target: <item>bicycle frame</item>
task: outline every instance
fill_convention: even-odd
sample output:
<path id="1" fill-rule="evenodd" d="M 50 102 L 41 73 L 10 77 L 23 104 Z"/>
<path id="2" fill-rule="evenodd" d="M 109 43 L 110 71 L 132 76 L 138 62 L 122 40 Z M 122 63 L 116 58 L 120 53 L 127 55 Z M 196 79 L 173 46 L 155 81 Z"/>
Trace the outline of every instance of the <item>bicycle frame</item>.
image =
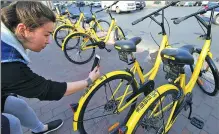
<path id="1" fill-rule="evenodd" d="M 197 80 L 198 80 L 199 74 L 203 65 L 204 62 L 207 55 L 212 56 L 211 51 L 210 53 L 210 48 L 211 40 L 206 40 L 204 46 L 203 45 L 202 50 L 195 67 L 194 72 L 193 72 L 191 77 L 187 85 L 186 82 L 186 74 L 180 74 L 180 75 L 174 82 L 174 83 L 178 83 L 179 81 L 183 94 L 183 96 L 181 96 L 181 100 L 176 101 L 174 104 L 174 106 L 168 119 L 168 121 L 165 127 L 166 132 L 167 131 L 171 128 L 175 121 L 176 121 L 177 117 L 172 121 L 171 120 L 177 110 L 177 105 L 179 106 L 183 100 L 186 95 L 192 92 L 193 89 L 195 85 Z M 168 89 L 168 85 L 170 85 L 170 84 L 163 85 L 161 90 Z M 164 111 L 164 107 L 163 110 L 161 111 Z M 178 88 L 177 86 L 176 88 Z"/>
<path id="2" fill-rule="evenodd" d="M 211 31 L 211 21 L 213 14 L 212 12 L 209 24 L 210 25 L 203 24 L 207 29 L 207 36 L 205 42 L 203 46 L 197 62 L 195 66 L 194 71 L 188 83 L 186 85 L 186 74 L 184 73 L 180 74 L 178 78 L 174 81 L 175 84 L 166 84 L 161 86 L 155 90 L 153 91 L 147 96 L 144 99 L 137 107 L 126 124 L 127 128 L 128 128 L 126 133 L 128 134 L 132 133 L 135 128 L 137 123 L 140 119 L 141 115 L 143 115 L 147 108 L 154 100 L 150 98 L 156 97 L 157 98 L 161 94 L 168 91 L 168 90 L 173 89 L 177 90 L 178 92 L 182 92 L 182 96 L 181 94 L 178 99 L 169 104 L 157 113 L 163 113 L 160 111 L 163 111 L 172 105 L 173 105 L 173 108 L 168 118 L 167 123 L 166 125 L 165 123 L 165 131 L 167 132 L 172 126 L 176 120 L 178 114 L 186 95 L 192 93 L 192 91 L 199 77 L 199 75 L 206 57 L 208 56 L 212 58 L 212 53 L 210 52 L 211 42 L 211 35 L 210 37 Z M 194 16 L 202 23 L 200 19 L 197 15 Z M 155 108 L 159 107 L 160 103 L 158 103 L 155 107 Z M 179 83 L 179 86 L 174 85 L 177 83 Z M 161 101 L 162 102 L 164 98 L 162 96 Z"/>
<path id="3" fill-rule="evenodd" d="M 84 96 L 82 96 L 78 103 L 79 105 L 77 109 L 74 114 L 74 120 L 77 121 L 79 117 L 79 114 L 84 103 L 86 99 L 93 90 L 103 81 L 107 78 L 111 76 L 113 76 L 117 74 L 129 74 L 127 75 L 132 76 L 131 74 L 125 71 L 114 71 L 109 73 L 108 72 L 107 76 L 103 76 L 94 83 L 93 82 L 93 86 L 86 91 Z M 159 69 L 159 67 L 162 61 L 161 62 L 161 58 L 160 54 L 158 54 L 156 60 L 154 67 L 146 74 L 144 75 L 141 70 L 140 67 L 140 65 L 137 60 L 135 62 L 131 70 L 132 70 L 133 73 L 136 73 L 136 71 L 138 75 L 141 80 L 142 84 L 143 82 L 144 84 L 146 76 L 147 78 L 148 76 L 150 80 L 153 80 L 156 76 L 157 73 Z M 130 86 L 127 86 L 123 95 L 115 99 L 117 100 L 121 100 L 121 101 L 118 107 L 118 112 L 120 112 L 124 110 L 125 109 L 137 99 L 140 95 L 141 94 L 139 94 L 134 97 L 128 102 L 123 106 L 121 108 L 121 105 L 123 101 L 126 96 L 131 94 L 133 92 L 128 92 L 128 90 Z M 165 48 L 169 46 L 168 41 L 167 35 L 163 35 L 163 37 L 160 48 L 159 53 Z M 78 128 L 77 127 L 77 122 L 73 122 L 73 127 L 75 132 Z M 121 82 L 113 94 L 115 94 L 119 89 L 119 88 L 122 84 Z M 134 77 L 135 81 L 138 81 L 135 79 Z"/>
<path id="4" fill-rule="evenodd" d="M 185 95 L 192 92 L 192 90 L 194 87 L 199 76 L 200 71 L 203 64 L 207 55 L 213 55 L 209 52 L 210 44 L 211 40 L 206 40 L 201 53 L 198 60 L 193 73 L 190 80 L 186 86 L 186 74 L 182 74 L 173 82 L 175 83 L 179 82 L 181 87 L 183 91 L 183 95 L 180 100 L 171 103 L 162 109 L 162 111 L 164 111 L 173 105 L 173 107 L 168 119 L 165 129 L 167 131 L 171 128 L 175 121 L 176 121 L 177 117 L 175 112 L 177 111 L 177 106 L 181 105 L 182 100 L 183 100 Z M 150 94 L 144 98 L 133 113 L 126 125 L 128 127 L 127 134 L 131 133 L 135 128 L 134 127 L 133 122 L 135 122 L 134 124 L 137 124 L 137 122 L 140 118 L 143 113 L 146 109 L 144 109 L 154 101 L 150 98 L 160 96 L 158 95 L 162 93 L 160 91 L 165 92 L 169 90 L 170 89 L 176 89 L 179 91 L 178 87 L 174 85 L 170 84 L 167 84 L 160 87 L 156 90 L 155 90 Z M 176 118 L 175 117 L 173 121 L 172 118 L 175 114 Z M 157 113 L 157 114 L 161 114 L 161 111 Z M 158 107 L 159 103 L 158 104 L 156 107 Z M 159 94 L 157 93 L 159 90 Z M 161 102 L 163 99 L 162 97 Z M 140 108 L 141 106 L 141 110 Z"/>
<path id="5" fill-rule="evenodd" d="M 167 35 L 163 35 L 163 40 L 162 38 L 161 46 L 158 53 L 154 66 L 148 73 L 144 75 L 142 71 L 141 72 L 141 68 L 139 63 L 136 59 L 133 66 L 130 70 L 135 76 L 136 73 L 136 71 L 138 76 L 140 79 L 142 85 L 144 83 L 146 78 L 149 77 L 148 81 L 149 80 L 154 80 L 154 79 L 156 76 L 159 69 L 160 65 L 162 61 L 161 58 L 160 53 L 164 48 L 168 46 L 168 42 Z M 127 95 L 131 94 L 133 92 L 128 92 L 128 90 L 130 86 L 131 85 L 128 85 L 123 95 L 118 97 L 117 99 L 116 97 L 116 100 L 120 100 L 121 99 L 120 103 L 117 108 L 118 112 L 120 112 L 124 110 L 125 109 L 137 99 L 141 94 L 138 94 L 135 96 L 123 106 L 121 107 L 122 104 L 124 99 Z M 114 91 L 112 96 L 111 99 L 113 99 L 112 97 L 115 95 L 119 88 L 122 84 L 122 82 L 120 82 L 120 83 L 116 90 Z"/>
<path id="6" fill-rule="evenodd" d="M 81 23 L 82 21 L 85 17 L 83 12 L 81 12 L 78 20 L 74 26 L 73 30 L 74 29 L 76 29 L 77 32 L 83 32 L 84 34 L 85 30 L 81 27 Z"/>
<path id="7" fill-rule="evenodd" d="M 136 73 L 136 71 L 138 76 L 140 79 L 142 85 L 145 81 L 147 77 L 149 77 L 148 80 L 154 80 L 154 79 L 156 76 L 159 69 L 160 65 L 162 61 L 161 59 L 160 52 L 169 45 L 166 44 L 168 44 L 168 40 L 167 35 L 163 35 L 163 40 L 162 38 L 161 46 L 158 53 L 154 66 L 148 73 L 144 75 L 142 71 L 141 72 L 141 68 L 139 63 L 136 59 L 133 66 L 130 70 L 135 76 Z M 142 94 L 138 94 L 135 96 L 123 106 L 121 107 L 120 107 L 123 102 L 124 98 L 128 95 L 132 93 L 133 92 L 128 92 L 128 90 L 130 86 L 128 85 L 123 95 L 118 97 L 117 99 L 116 97 L 116 100 L 120 100 L 121 99 L 120 103 L 117 108 L 118 112 L 120 112 L 124 110 L 125 109 L 137 99 L 135 98 L 137 98 Z M 118 90 L 119 88 L 122 84 L 122 82 L 120 82 L 120 83 L 116 90 L 114 91 L 112 96 L 114 96 Z"/>
<path id="8" fill-rule="evenodd" d="M 165 48 L 170 47 L 168 40 L 168 36 L 166 34 L 164 26 L 164 20 L 161 21 L 163 22 L 158 24 L 162 27 L 162 35 L 163 35 L 159 50 L 154 66 L 148 73 L 144 74 L 143 73 L 141 70 L 141 68 L 139 63 L 136 59 L 134 62 L 134 63 L 133 67 L 129 70 L 135 74 L 136 74 L 136 71 L 139 77 L 142 84 L 145 82 L 147 77 L 148 77 L 148 80 L 154 80 L 158 72 L 160 65 L 162 61 L 161 59 L 160 52 Z M 74 131 L 78 130 L 78 126 L 77 122 L 74 122 L 79 120 L 79 115 L 81 110 L 84 103 L 87 98 L 99 84 L 108 78 L 115 75 L 120 74 L 125 74 L 131 76 L 133 75 L 129 72 L 123 71 L 114 71 L 109 73 L 108 73 L 100 78 L 94 83 L 93 83 L 92 87 L 87 89 L 84 95 L 80 98 L 76 111 L 74 111 L 74 118 L 73 125 Z M 137 99 L 141 94 L 137 94 L 123 106 L 121 106 L 126 96 L 131 94 L 133 92 L 131 91 L 128 92 L 130 85 L 128 85 L 125 90 L 123 95 L 116 98 L 116 100 L 121 100 L 120 104 L 118 106 L 117 111 L 120 112 L 124 110 L 125 109 Z M 116 28 L 115 20 L 113 18 L 106 38 L 106 41 L 108 36 L 108 39 L 113 28 Z M 122 81 L 115 90 L 112 96 L 120 89 L 118 88 L 122 85 Z M 88 46 L 90 47 L 83 47 L 86 48 L 93 48 L 93 46 Z M 134 76 L 134 81 L 136 81 L 136 79 Z M 98 37 L 96 36 L 94 37 L 98 39 Z M 157 20 L 156 23 L 158 23 Z M 138 85 L 137 85 L 138 87 L 140 86 Z M 151 19 L 154 20 L 156 19 Z M 133 89 L 136 90 L 138 89 Z"/>
<path id="9" fill-rule="evenodd" d="M 206 40 L 201 52 L 200 56 L 199 57 L 193 73 L 192 74 L 191 78 L 187 85 L 185 86 L 184 90 L 184 94 L 186 94 L 193 91 L 191 90 L 193 89 L 195 85 L 197 80 L 198 80 L 199 74 L 200 72 L 206 57 L 208 54 L 211 58 L 212 57 L 212 53 L 210 52 L 210 48 L 211 40 Z M 184 79 L 186 78 L 182 78 L 180 79 Z M 183 83 L 185 83 L 184 81 Z"/>
<path id="10" fill-rule="evenodd" d="M 154 80 L 156 76 L 159 69 L 160 65 L 162 61 L 161 59 L 160 52 L 165 48 L 170 47 L 169 42 L 168 44 L 168 39 L 167 35 L 163 35 L 163 38 L 161 43 L 160 48 L 158 52 L 158 55 L 157 55 L 155 63 L 153 67 L 148 73 L 144 75 L 140 72 L 139 68 L 137 68 L 137 71 L 139 76 L 142 83 L 144 83 L 146 78 L 148 77 L 148 80 Z"/>

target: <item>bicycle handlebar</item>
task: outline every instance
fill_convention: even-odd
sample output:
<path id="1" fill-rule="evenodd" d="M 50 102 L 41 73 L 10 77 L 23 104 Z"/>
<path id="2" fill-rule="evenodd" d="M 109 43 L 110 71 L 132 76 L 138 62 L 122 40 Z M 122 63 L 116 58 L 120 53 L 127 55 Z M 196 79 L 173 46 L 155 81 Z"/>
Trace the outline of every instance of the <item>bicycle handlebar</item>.
<path id="1" fill-rule="evenodd" d="M 153 15 L 159 12 L 164 9 L 168 8 L 169 6 L 173 6 L 180 1 L 175 1 L 177 2 L 172 2 L 169 4 L 153 12 L 149 14 L 144 17 L 138 19 L 133 22 L 132 21 L 132 25 L 136 25 L 138 23 L 151 16 L 152 15 Z"/>
<path id="2" fill-rule="evenodd" d="M 173 23 L 176 24 L 178 24 L 187 19 L 191 17 L 199 14 L 203 14 L 207 12 L 208 11 L 212 10 L 219 7 L 219 4 L 216 5 L 211 7 L 210 7 L 206 9 L 203 9 L 199 11 L 186 16 L 175 19 L 174 19 Z"/>
<path id="3" fill-rule="evenodd" d="M 120 1 L 117 1 L 115 2 L 111 5 L 102 9 L 95 12 L 96 13 L 100 12 L 109 8 L 118 3 Z"/>
<path id="4" fill-rule="evenodd" d="M 92 10 L 92 6 L 95 4 L 92 3 L 89 5 L 91 14 L 93 14 Z"/>

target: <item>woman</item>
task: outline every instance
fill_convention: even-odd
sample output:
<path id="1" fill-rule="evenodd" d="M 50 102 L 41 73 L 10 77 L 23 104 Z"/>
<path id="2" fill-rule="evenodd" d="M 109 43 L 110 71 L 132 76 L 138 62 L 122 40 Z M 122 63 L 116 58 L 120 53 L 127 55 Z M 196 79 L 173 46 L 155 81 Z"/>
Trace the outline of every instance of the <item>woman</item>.
<path id="1" fill-rule="evenodd" d="M 84 89 L 87 87 L 100 76 L 99 68 L 97 67 L 91 72 L 89 74 L 88 78 L 79 81 L 71 82 L 58 82 L 47 80 L 41 76 L 34 73 L 27 65 L 30 60 L 27 55 L 26 50 L 28 49 L 35 52 L 39 52 L 46 47 L 47 44 L 49 44 L 49 39 L 50 35 L 53 31 L 56 19 L 54 13 L 47 7 L 40 2 L 32 1 L 20 1 L 12 3 L 10 6 L 4 7 L 1 11 L 1 16 L 2 20 L 1 25 L 1 50 L 2 54 L 1 58 L 2 80 L 2 109 L 3 114 L 9 118 L 9 122 L 13 121 L 19 123 L 13 123 L 16 125 L 20 124 L 31 129 L 32 132 L 36 134 L 47 133 L 58 129 L 63 124 L 62 120 L 53 121 L 44 125 L 42 122 L 40 122 L 33 110 L 28 106 L 26 102 L 18 98 L 13 96 L 9 96 L 9 93 L 12 93 L 29 98 L 37 98 L 41 100 L 59 100 L 63 97 Z M 9 129 L 17 134 L 20 130 L 15 131 L 11 130 L 12 127 Z M 12 115 L 13 117 L 9 117 L 8 114 Z"/>

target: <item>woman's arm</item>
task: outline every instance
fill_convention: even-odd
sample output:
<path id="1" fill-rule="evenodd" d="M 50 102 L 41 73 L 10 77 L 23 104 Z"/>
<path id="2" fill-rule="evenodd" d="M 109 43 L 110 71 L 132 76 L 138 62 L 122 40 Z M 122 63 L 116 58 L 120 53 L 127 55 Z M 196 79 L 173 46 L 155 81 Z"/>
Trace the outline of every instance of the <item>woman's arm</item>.
<path id="1" fill-rule="evenodd" d="M 1 77 L 2 75 L 2 93 L 14 93 L 21 96 L 29 98 L 37 98 L 41 100 L 59 100 L 64 96 L 69 95 L 78 91 L 81 90 L 85 89 L 89 83 L 85 80 L 87 79 L 83 80 L 74 82 L 65 83 L 67 82 L 59 82 L 48 80 L 47 80 L 43 77 L 38 75 L 31 70 L 26 64 L 19 62 L 12 62 L 6 64 L 6 63 L 1 65 L 2 72 Z M 99 68 L 95 68 L 94 71 L 90 72 L 89 77 L 92 81 L 96 80 L 99 76 L 100 75 Z"/>

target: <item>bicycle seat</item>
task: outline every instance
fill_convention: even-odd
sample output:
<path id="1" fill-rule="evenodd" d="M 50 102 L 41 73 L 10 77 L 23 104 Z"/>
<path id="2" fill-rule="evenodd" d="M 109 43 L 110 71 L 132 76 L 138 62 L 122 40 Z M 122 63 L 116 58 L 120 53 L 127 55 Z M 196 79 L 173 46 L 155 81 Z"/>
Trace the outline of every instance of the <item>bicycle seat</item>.
<path id="1" fill-rule="evenodd" d="M 94 20 L 96 19 L 93 17 L 87 17 L 85 21 L 85 23 L 89 23 Z"/>
<path id="2" fill-rule="evenodd" d="M 161 54 L 162 60 L 164 63 L 164 64 L 168 63 L 167 64 L 171 62 L 171 63 L 175 64 L 186 65 L 190 65 L 194 64 L 194 59 L 191 53 L 190 54 L 191 50 L 190 52 L 191 49 L 187 49 L 191 47 L 186 48 L 188 47 L 182 47 L 180 48 L 167 48 L 161 51 Z"/>
<path id="3" fill-rule="evenodd" d="M 114 45 L 116 49 L 116 50 L 120 51 L 131 52 L 136 52 L 136 48 L 137 44 L 139 44 L 141 42 L 141 38 L 139 37 L 133 37 L 133 38 L 126 40 L 116 41 Z"/>
<path id="4" fill-rule="evenodd" d="M 193 54 L 194 50 L 194 46 L 192 45 L 185 45 L 179 48 L 182 49 L 183 49 L 187 51 L 191 54 Z"/>

